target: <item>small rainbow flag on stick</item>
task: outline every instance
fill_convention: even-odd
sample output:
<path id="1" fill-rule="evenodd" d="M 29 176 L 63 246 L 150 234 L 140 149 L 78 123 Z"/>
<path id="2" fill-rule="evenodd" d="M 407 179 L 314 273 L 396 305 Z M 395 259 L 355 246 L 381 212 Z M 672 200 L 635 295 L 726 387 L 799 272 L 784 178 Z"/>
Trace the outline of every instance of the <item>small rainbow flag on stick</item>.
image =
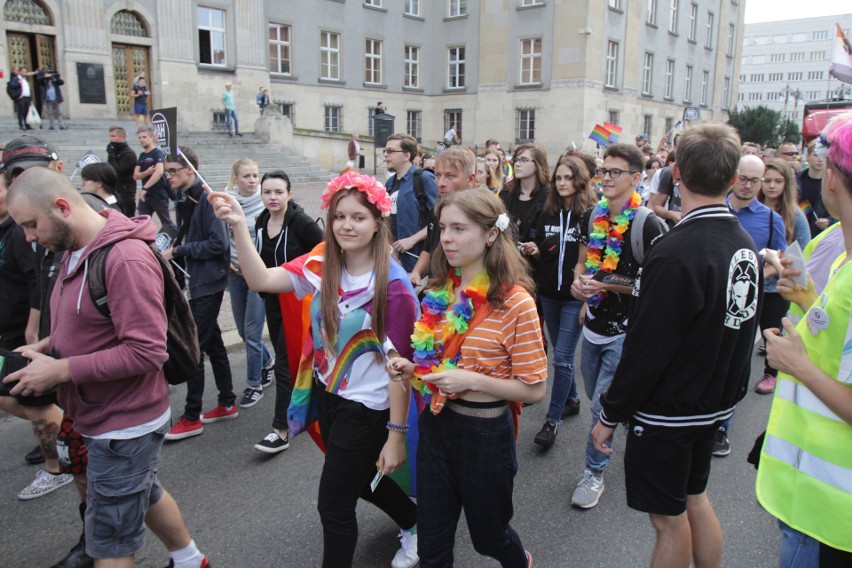
<path id="1" fill-rule="evenodd" d="M 594 128 L 588 137 L 590 139 L 591 139 L 601 146 L 606 146 L 610 141 L 610 137 L 613 133 L 606 128 L 597 123 Z"/>
<path id="2" fill-rule="evenodd" d="M 611 133 L 608 139 L 610 143 L 619 143 L 620 135 L 624 129 L 622 127 L 606 122 L 605 121 L 603 126 Z"/>
<path id="3" fill-rule="evenodd" d="M 810 216 L 814 213 L 813 208 L 809 202 L 808 200 L 803 200 L 803 201 L 799 203 L 799 206 L 802 211 L 806 216 Z"/>

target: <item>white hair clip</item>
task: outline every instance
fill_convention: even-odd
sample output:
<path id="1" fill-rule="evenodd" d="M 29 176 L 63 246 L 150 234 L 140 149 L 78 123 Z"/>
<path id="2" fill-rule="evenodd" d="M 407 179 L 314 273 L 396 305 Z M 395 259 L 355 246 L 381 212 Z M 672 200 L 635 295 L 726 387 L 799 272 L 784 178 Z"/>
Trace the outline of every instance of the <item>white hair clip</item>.
<path id="1" fill-rule="evenodd" d="M 501 213 L 495 222 L 494 226 L 503 232 L 509 227 L 510 221 L 508 215 L 505 213 Z"/>

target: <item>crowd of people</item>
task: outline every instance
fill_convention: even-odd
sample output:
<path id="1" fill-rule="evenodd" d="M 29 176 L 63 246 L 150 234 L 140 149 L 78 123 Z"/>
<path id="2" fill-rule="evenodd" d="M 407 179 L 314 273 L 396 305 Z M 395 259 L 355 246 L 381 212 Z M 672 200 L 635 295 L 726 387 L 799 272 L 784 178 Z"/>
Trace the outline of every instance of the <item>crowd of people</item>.
<path id="1" fill-rule="evenodd" d="M 566 419 L 581 412 L 581 378 L 590 416 L 584 461 L 569 503 L 583 510 L 597 506 L 606 488 L 605 472 L 614 450 L 613 433 L 620 423 L 628 430 L 624 450 L 627 504 L 648 514 L 657 536 L 651 566 L 722 566 L 722 530 L 706 491 L 713 456 L 728 456 L 734 410 L 751 383 L 751 358 L 758 330 L 765 339 L 765 369 L 754 390 L 775 395 L 767 431 L 755 447 L 758 500 L 781 524 L 781 566 L 849 566 L 852 544 L 850 468 L 843 458 L 852 441 L 851 277 L 846 254 L 852 247 L 852 113 L 836 118 L 808 148 L 807 167 L 798 172 L 784 158 L 755 154 L 728 125 L 694 124 L 652 154 L 643 134 L 633 144 L 609 143 L 597 157 L 570 148 L 551 165 L 542 146 L 521 143 L 507 156 L 495 139 L 479 154 L 461 145 L 452 127 L 439 154 L 423 155 L 411 135 L 392 134 L 382 151 L 389 178 L 381 182 L 348 166 L 321 195 L 324 229 L 298 205 L 286 171 L 262 171 L 249 156 L 234 162 L 227 189 L 214 192 L 200 176 L 201 160 L 191 148 L 165 154 L 145 126 L 137 134 L 142 151 L 137 157 L 120 126 L 109 129 L 108 162 L 84 167 L 80 190 L 67 181 L 56 148 L 35 136 L 22 136 L 5 145 L 0 181 L 0 285 L 11 301 L 2 306 L 3 377 L 0 408 L 31 422 L 39 445 L 26 459 L 45 466 L 18 498 L 33 499 L 75 482 L 83 528 L 78 542 L 56 566 L 131 565 L 149 527 L 164 544 L 175 568 L 211 566 L 189 535 L 178 507 L 156 475 L 162 445 L 201 435 L 206 424 L 236 418 L 275 385 L 271 431 L 253 447 L 267 455 L 286 451 L 293 437 L 307 430 L 325 453 L 316 502 L 323 530 L 323 567 L 352 566 L 358 539 L 358 498 L 379 506 L 399 528 L 400 547 L 390 564 L 395 568 L 452 566 L 458 520 L 464 510 L 473 548 L 507 567 L 531 567 L 534 556 L 511 525 L 521 407 L 542 401 L 552 380 L 545 422 L 530 442 L 547 452 Z M 163 366 L 169 355 L 163 274 L 155 254 L 173 266 L 187 293 L 201 355 L 187 382 L 184 409 L 174 421 Z M 246 352 L 246 388 L 238 397 L 218 320 L 226 289 Z M 105 288 L 120 285 L 121 293 L 109 296 L 109 318 L 91 292 L 90 260 L 103 248 L 111 252 L 102 269 Z M 203 412 L 206 353 L 218 392 L 216 406 Z M 415 485 L 398 474 L 413 467 Z M 580 378 L 573 366 L 580 342 Z M 160 234 L 149 216 L 158 214 Z"/>

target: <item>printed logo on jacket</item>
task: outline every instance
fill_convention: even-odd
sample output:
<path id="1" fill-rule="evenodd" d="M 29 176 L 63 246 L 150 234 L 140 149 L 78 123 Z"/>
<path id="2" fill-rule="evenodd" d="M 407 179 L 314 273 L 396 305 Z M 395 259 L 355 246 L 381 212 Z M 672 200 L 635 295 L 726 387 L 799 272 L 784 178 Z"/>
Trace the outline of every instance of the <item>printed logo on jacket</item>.
<path id="1" fill-rule="evenodd" d="M 733 256 L 730 264 L 727 291 L 727 308 L 725 322 L 725 326 L 732 329 L 740 329 L 742 323 L 755 316 L 757 308 L 757 304 L 760 267 L 755 252 L 748 249 L 740 249 Z"/>

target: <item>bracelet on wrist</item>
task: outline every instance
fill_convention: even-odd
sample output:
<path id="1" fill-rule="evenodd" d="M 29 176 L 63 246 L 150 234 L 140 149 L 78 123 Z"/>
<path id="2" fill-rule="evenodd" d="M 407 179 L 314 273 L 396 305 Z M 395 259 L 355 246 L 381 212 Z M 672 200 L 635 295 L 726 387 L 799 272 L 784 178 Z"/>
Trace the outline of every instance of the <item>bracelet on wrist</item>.
<path id="1" fill-rule="evenodd" d="M 400 425 L 392 423 L 389 420 L 386 424 L 386 428 L 391 431 L 395 432 L 406 433 L 409 429 L 409 424 L 404 424 Z"/>

